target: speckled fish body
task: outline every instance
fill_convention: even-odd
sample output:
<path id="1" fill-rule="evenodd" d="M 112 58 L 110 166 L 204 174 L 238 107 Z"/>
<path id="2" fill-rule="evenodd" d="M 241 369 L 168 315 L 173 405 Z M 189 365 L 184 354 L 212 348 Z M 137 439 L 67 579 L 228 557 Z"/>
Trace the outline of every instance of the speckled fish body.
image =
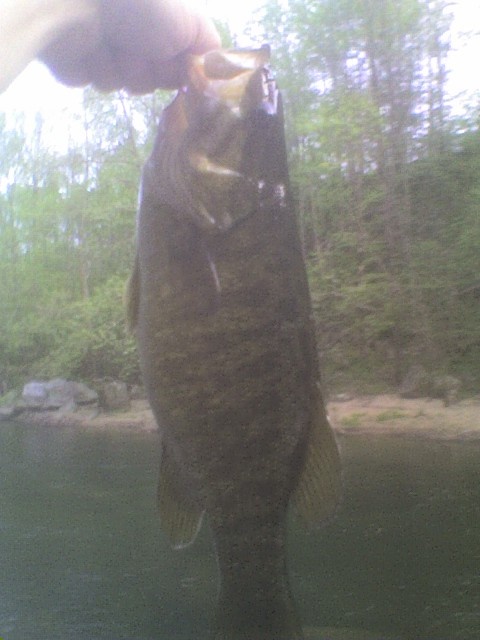
<path id="1" fill-rule="evenodd" d="M 192 59 L 190 81 L 164 113 L 155 147 L 143 173 L 138 224 L 138 253 L 130 288 L 130 315 L 137 332 L 141 364 L 147 392 L 161 432 L 162 454 L 158 496 L 163 528 L 175 546 L 187 545 L 195 536 L 206 511 L 219 557 L 220 590 L 214 637 L 220 640 L 293 640 L 303 637 L 288 583 L 285 552 L 286 516 L 290 500 L 309 525 L 331 516 L 340 494 L 340 470 L 338 454 L 322 401 L 309 294 L 293 204 L 290 197 L 280 97 L 267 69 L 268 48 L 251 51 L 215 52 Z"/>

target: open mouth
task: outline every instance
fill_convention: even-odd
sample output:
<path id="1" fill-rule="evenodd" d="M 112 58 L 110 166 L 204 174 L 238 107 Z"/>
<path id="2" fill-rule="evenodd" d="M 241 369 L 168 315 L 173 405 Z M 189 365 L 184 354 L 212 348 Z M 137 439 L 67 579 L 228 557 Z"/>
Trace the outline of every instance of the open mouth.
<path id="1" fill-rule="evenodd" d="M 255 109 L 261 109 L 272 115 L 276 114 L 277 108 L 277 91 L 275 82 L 270 72 L 268 65 L 270 58 L 270 48 L 267 44 L 258 49 L 222 50 L 212 51 L 202 56 L 192 56 L 189 78 L 191 86 L 204 96 L 219 101 L 228 107 L 238 118 Z"/>

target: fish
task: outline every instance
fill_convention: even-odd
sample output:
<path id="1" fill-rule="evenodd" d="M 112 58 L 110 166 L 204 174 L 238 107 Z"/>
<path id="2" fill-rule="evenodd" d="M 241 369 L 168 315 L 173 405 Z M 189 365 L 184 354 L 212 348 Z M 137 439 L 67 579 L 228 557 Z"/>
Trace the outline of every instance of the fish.
<path id="1" fill-rule="evenodd" d="M 323 400 L 310 295 L 288 170 L 281 94 L 269 68 L 270 48 L 265 46 L 257 49 L 218 50 L 190 58 L 188 82 L 163 112 L 153 150 L 144 168 L 140 188 L 135 265 L 129 287 L 129 320 L 136 333 L 141 368 L 147 393 L 160 432 L 161 450 L 158 504 L 162 527 L 175 549 L 192 543 L 206 515 L 213 538 L 219 572 L 219 592 L 212 637 L 216 640 L 300 640 L 304 634 L 291 591 L 286 558 L 287 516 L 291 505 L 307 527 L 314 527 L 334 514 L 341 495 L 341 460 Z"/>

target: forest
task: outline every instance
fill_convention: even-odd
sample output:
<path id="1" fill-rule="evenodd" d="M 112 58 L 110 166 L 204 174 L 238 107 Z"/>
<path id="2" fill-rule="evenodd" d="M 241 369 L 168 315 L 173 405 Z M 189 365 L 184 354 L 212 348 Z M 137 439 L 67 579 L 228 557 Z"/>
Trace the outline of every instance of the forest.
<path id="1" fill-rule="evenodd" d="M 480 383 L 480 100 L 453 110 L 447 90 L 451 19 L 448 0 L 269 0 L 252 20 L 250 34 L 254 44 L 271 43 L 273 68 L 284 98 L 291 178 L 311 288 L 325 387 L 334 391 L 377 392 L 396 389 L 411 364 L 421 364 L 429 371 L 457 376 L 467 392 L 478 393 Z M 160 112 L 171 96 L 162 92 L 135 98 L 122 93 L 104 94 L 85 88 L 81 112 L 72 116 L 81 135 L 71 135 L 66 153 L 49 145 L 40 113 L 32 132 L 19 113 L 13 127 L 0 112 L 0 380 L 12 389 L 33 377 L 44 379 L 60 376 L 85 382 L 108 376 L 136 384 L 140 377 L 134 340 L 125 325 L 124 289 L 133 262 L 137 195 L 141 168 L 150 150 Z M 222 25 L 226 45 L 235 45 L 226 25 Z"/>

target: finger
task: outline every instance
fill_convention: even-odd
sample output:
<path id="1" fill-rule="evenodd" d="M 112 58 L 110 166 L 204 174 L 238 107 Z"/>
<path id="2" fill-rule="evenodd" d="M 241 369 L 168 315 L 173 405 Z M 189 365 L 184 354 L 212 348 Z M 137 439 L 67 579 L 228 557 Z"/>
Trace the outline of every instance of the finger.
<path id="1" fill-rule="evenodd" d="M 199 54 L 220 46 L 220 39 L 211 21 L 201 14 L 188 10 L 185 4 L 179 0 L 102 0 L 100 18 L 94 25 L 78 24 L 61 33 L 42 53 L 41 58 L 61 81 L 72 86 L 81 86 L 91 83 L 96 87 L 105 91 L 124 88 L 133 93 L 146 93 L 158 88 L 178 88 L 186 82 L 188 56 L 192 53 Z"/>
<path id="2" fill-rule="evenodd" d="M 98 89 L 102 91 L 109 91 L 122 88 L 133 94 L 139 94 L 151 92 L 158 88 L 169 89 L 177 88 L 185 84 L 187 77 L 187 64 L 183 55 L 171 59 L 166 63 L 159 65 L 150 58 L 126 55 L 123 51 L 117 52 L 111 51 L 100 68 L 97 62 L 97 58 L 88 62 L 86 66 L 90 82 Z"/>

